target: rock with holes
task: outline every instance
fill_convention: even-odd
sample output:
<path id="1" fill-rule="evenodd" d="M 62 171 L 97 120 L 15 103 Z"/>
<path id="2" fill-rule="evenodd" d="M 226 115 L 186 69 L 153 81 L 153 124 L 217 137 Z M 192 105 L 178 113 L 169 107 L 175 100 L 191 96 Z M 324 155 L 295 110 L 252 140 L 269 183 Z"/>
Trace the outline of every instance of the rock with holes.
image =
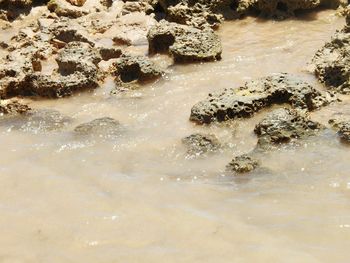
<path id="1" fill-rule="evenodd" d="M 46 59 L 52 54 L 52 48 L 49 43 L 36 38 L 36 36 L 29 35 L 24 32 L 19 32 L 12 40 L 12 41 L 8 47 L 8 54 L 4 58 L 0 60 L 0 98 L 9 98 L 20 94 L 21 90 L 20 90 L 24 83 L 25 77 L 29 74 L 41 71 L 41 61 Z"/>
<path id="2" fill-rule="evenodd" d="M 122 50 L 119 48 L 112 48 L 103 47 L 99 48 L 100 57 L 105 61 L 109 61 L 107 60 L 119 58 L 122 54 Z"/>
<path id="3" fill-rule="evenodd" d="M 206 153 L 211 152 L 217 151 L 220 147 L 220 143 L 216 137 L 215 135 L 209 134 L 203 134 L 197 133 L 186 137 L 182 139 L 183 144 L 186 146 L 188 155 L 191 157 L 194 157 L 202 155 Z"/>
<path id="4" fill-rule="evenodd" d="M 257 124 L 254 130 L 258 137 L 258 146 L 264 148 L 275 145 L 283 143 L 287 143 L 294 139 L 304 138 L 315 135 L 324 128 L 322 125 L 309 119 L 308 117 L 299 113 L 297 110 L 284 108 L 275 110 L 267 115 L 259 124 Z"/>
<path id="5" fill-rule="evenodd" d="M 34 96 L 52 98 L 56 98 L 69 96 L 79 91 L 90 90 L 98 87 L 96 76 L 90 76 L 87 74 L 78 71 L 72 74 L 64 76 L 58 74 L 48 75 L 37 73 L 27 75 L 24 81 L 18 90 L 18 94 L 24 96 Z"/>
<path id="6" fill-rule="evenodd" d="M 256 169 L 259 165 L 259 160 L 254 157 L 253 155 L 249 154 L 245 154 L 238 156 L 234 157 L 230 163 L 226 166 L 226 171 L 235 173 L 242 174 L 248 173 Z"/>
<path id="7" fill-rule="evenodd" d="M 350 94 L 350 27 L 349 22 L 348 24 L 343 30 L 339 31 L 332 37 L 331 41 L 325 44 L 325 46 L 316 53 L 312 61 L 313 70 L 320 81 L 326 85 L 330 89 L 343 94 Z"/>
<path id="8" fill-rule="evenodd" d="M 201 30 L 190 26 L 186 26 L 167 22 L 163 20 L 162 21 L 150 29 L 148 34 L 149 50 L 150 53 L 160 53 L 169 52 L 173 57 L 175 62 L 181 62 L 212 61 L 221 59 L 222 47 L 219 37 L 210 29 Z"/>
<path id="9" fill-rule="evenodd" d="M 94 48 L 90 44 L 82 42 L 69 42 L 65 47 L 65 48 L 60 51 L 56 59 L 59 69 L 60 74 L 64 75 L 68 75 L 72 74 L 76 72 L 81 72 L 92 77 L 97 75 L 98 68 L 98 64 L 102 59 L 99 52 Z"/>
<path id="10" fill-rule="evenodd" d="M 163 72 L 157 65 L 148 58 L 143 56 L 122 55 L 114 64 L 114 73 L 116 76 L 116 81 L 119 83 L 129 83 L 133 82 L 142 83 L 153 81 L 161 77 Z"/>
<path id="11" fill-rule="evenodd" d="M 337 129 L 337 132 L 342 142 L 346 143 L 350 143 L 350 121 L 345 119 L 341 119 L 332 119 L 328 122 L 336 129 Z"/>
<path id="12" fill-rule="evenodd" d="M 8 100 L 0 100 L 0 114 L 4 115 L 11 114 L 23 114 L 31 110 L 31 108 L 27 105 L 22 103 L 17 100 L 10 99 Z"/>
<path id="13" fill-rule="evenodd" d="M 80 136 L 87 137 L 85 136 L 92 137 L 106 139 L 111 139 L 116 138 L 120 136 L 123 130 L 123 128 L 119 121 L 109 117 L 102 117 L 104 118 L 99 118 L 86 123 L 81 124 L 74 129 L 75 134 Z"/>
<path id="14" fill-rule="evenodd" d="M 279 19 L 283 19 L 295 15 L 297 11 L 304 10 L 314 10 L 321 7 L 328 8 L 336 8 L 341 5 L 344 6 L 348 5 L 347 0 L 196 0 L 158 0 L 159 3 L 164 13 L 167 20 L 200 28 L 210 27 L 217 27 L 223 18 L 228 19 L 234 19 L 249 14 L 250 11 L 258 12 L 265 17 L 270 17 Z"/>
<path id="15" fill-rule="evenodd" d="M 199 123 L 210 123 L 214 121 L 222 122 L 230 119 L 250 117 L 255 113 L 266 107 L 276 104 L 287 103 L 296 108 L 312 111 L 330 103 L 333 99 L 333 95 L 323 94 L 304 81 L 285 73 L 278 74 L 248 82 L 243 86 L 236 88 L 227 88 L 221 91 L 211 94 L 204 100 L 193 106 L 191 112 L 190 120 Z"/>

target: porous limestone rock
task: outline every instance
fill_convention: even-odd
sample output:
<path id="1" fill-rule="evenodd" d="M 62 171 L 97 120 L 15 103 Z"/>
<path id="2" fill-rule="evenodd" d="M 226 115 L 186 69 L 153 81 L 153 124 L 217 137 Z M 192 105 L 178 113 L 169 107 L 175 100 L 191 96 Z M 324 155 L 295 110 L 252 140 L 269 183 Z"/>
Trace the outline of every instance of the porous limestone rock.
<path id="1" fill-rule="evenodd" d="M 211 94 L 204 100 L 193 106 L 191 113 L 190 120 L 199 123 L 210 123 L 214 121 L 222 122 L 230 119 L 250 117 L 255 113 L 274 104 L 278 104 L 287 103 L 296 108 L 312 111 L 328 104 L 334 99 L 331 96 L 327 97 L 307 83 L 291 75 L 284 73 L 280 73 L 248 82 L 243 86 L 236 88 L 227 88 L 221 91 Z"/>
<path id="2" fill-rule="evenodd" d="M 149 54 L 169 52 L 173 57 L 175 62 L 180 62 L 213 61 L 221 59 L 222 47 L 219 37 L 210 29 L 201 30 L 190 26 L 186 26 L 168 22 L 163 20 L 151 28 L 148 34 L 149 50 Z"/>
<path id="3" fill-rule="evenodd" d="M 275 110 L 270 113 L 260 122 L 256 126 L 254 130 L 258 137 L 258 146 L 265 148 L 275 144 L 287 143 L 294 139 L 306 138 L 310 136 L 316 135 L 319 131 L 325 128 L 320 124 L 311 120 L 306 116 L 293 109 L 283 108 Z"/>
<path id="4" fill-rule="evenodd" d="M 183 144 L 186 146 L 188 155 L 191 157 L 194 157 L 202 155 L 206 153 L 211 152 L 217 151 L 220 147 L 220 143 L 216 137 L 217 136 L 210 134 L 206 134 L 196 133 L 182 139 Z"/>

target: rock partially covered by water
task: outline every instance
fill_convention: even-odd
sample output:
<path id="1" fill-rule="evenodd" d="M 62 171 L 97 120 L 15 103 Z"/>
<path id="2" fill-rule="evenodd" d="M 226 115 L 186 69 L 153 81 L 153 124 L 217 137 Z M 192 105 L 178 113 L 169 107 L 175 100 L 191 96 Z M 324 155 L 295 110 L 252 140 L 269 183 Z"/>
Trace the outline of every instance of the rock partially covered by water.
<path id="1" fill-rule="evenodd" d="M 227 88 L 220 92 L 209 94 L 208 98 L 194 105 L 191 111 L 190 120 L 200 123 L 210 123 L 216 120 L 220 122 L 241 117 L 250 117 L 263 108 L 276 104 L 289 103 L 292 107 L 311 111 L 328 104 L 333 99 L 322 94 L 306 82 L 285 73 L 281 73 L 252 81 L 247 83 L 243 86 L 238 88 Z"/>
<path id="2" fill-rule="evenodd" d="M 342 0 L 256 0 L 256 7 L 261 11 L 263 15 L 267 16 L 271 16 L 277 18 L 285 18 L 290 16 L 294 16 L 296 11 L 305 10 L 311 10 L 320 7 L 332 8 L 336 8 L 340 5 L 346 2 Z"/>
<path id="3" fill-rule="evenodd" d="M 72 95 L 74 92 L 91 89 L 98 87 L 98 64 L 102 59 L 98 51 L 96 50 L 87 43 L 81 42 L 69 42 L 59 53 L 56 59 L 58 66 L 58 72 L 48 75 L 38 72 L 30 73 L 26 75 L 24 79 L 20 84 L 17 90 L 17 95 L 30 96 L 37 96 L 54 98 Z"/>
<path id="4" fill-rule="evenodd" d="M 175 62 L 181 62 L 212 61 L 221 59 L 222 47 L 218 36 L 210 29 L 200 30 L 194 27 L 181 25 L 174 23 L 170 23 L 163 20 L 161 22 L 151 28 L 148 33 L 149 51 L 151 54 L 156 53 L 169 52 L 174 58 Z"/>
<path id="5" fill-rule="evenodd" d="M 207 3 L 203 3 L 203 1 L 199 1 L 191 5 L 183 1 L 173 6 L 168 6 L 166 13 L 168 20 L 174 22 L 181 24 L 188 25 L 198 28 L 202 29 L 208 27 L 216 28 L 220 25 L 223 20 L 223 16 L 213 10 L 213 6 L 215 1 L 207 1 Z M 232 9 L 228 6 L 227 10 Z M 212 2 L 212 6 L 210 3 L 208 2 Z"/>
<path id="6" fill-rule="evenodd" d="M 74 129 L 74 131 L 77 135 L 82 136 L 97 137 L 95 138 L 110 139 L 115 138 L 120 136 L 123 129 L 121 124 L 116 120 L 112 118 L 108 117 L 102 117 L 104 118 L 99 118 L 86 123 L 81 124 Z"/>
<path id="7" fill-rule="evenodd" d="M 220 147 L 220 143 L 216 137 L 215 135 L 209 134 L 203 134 L 197 133 L 186 137 L 182 139 L 183 144 L 186 146 L 188 155 L 191 157 L 194 157 L 202 155 L 209 152 L 213 152 L 219 149 Z"/>
<path id="8" fill-rule="evenodd" d="M 135 82 L 142 83 L 156 80 L 162 76 L 163 72 L 157 65 L 148 58 L 144 56 L 140 56 L 122 55 L 114 64 L 114 73 L 117 79 L 117 82 L 122 83 L 126 83 Z"/>
<path id="9" fill-rule="evenodd" d="M 48 132 L 59 131 L 66 127 L 71 121 L 71 118 L 67 117 L 63 115 L 59 112 L 55 110 L 45 109 L 41 109 L 39 110 L 31 110 L 17 116 L 15 115 L 1 120 L 1 125 L 7 125 L 11 127 L 11 129 L 34 133 L 43 133 Z"/>
<path id="10" fill-rule="evenodd" d="M 31 110 L 31 108 L 27 105 L 20 102 L 19 101 L 10 99 L 11 100 L 0 100 L 0 114 L 23 114 Z"/>
<path id="11" fill-rule="evenodd" d="M 348 4 L 347 0 L 200 0 L 196 1 L 190 0 L 160 0 L 158 1 L 164 12 L 165 16 L 167 20 L 200 28 L 213 27 L 217 27 L 224 18 L 229 19 L 239 18 L 240 17 L 248 14 L 252 11 L 258 12 L 263 16 L 281 19 L 296 15 L 294 14 L 300 10 L 313 10 L 320 7 L 331 8 L 336 8 L 340 5 L 344 6 Z"/>
<path id="12" fill-rule="evenodd" d="M 272 144 L 276 144 L 287 143 L 294 139 L 304 138 L 315 135 L 319 131 L 324 128 L 322 125 L 309 119 L 306 115 L 300 114 L 297 110 L 289 109 L 284 108 L 275 110 L 269 114 L 258 124 L 256 126 L 254 131 L 257 135 L 259 139 L 258 142 L 258 146 L 265 148 Z"/>
<path id="13" fill-rule="evenodd" d="M 22 87 L 19 90 L 19 94 L 25 96 L 36 96 L 52 98 L 56 98 L 69 96 L 76 92 L 86 90 L 90 90 L 98 87 L 98 83 L 95 76 L 90 76 L 86 74 L 80 72 L 76 72 L 67 76 L 63 76 L 58 74 L 50 75 L 45 75 L 40 73 L 36 73 L 27 75 Z"/>
<path id="14" fill-rule="evenodd" d="M 259 166 L 259 162 L 256 158 L 249 154 L 245 154 L 233 158 L 231 162 L 226 166 L 226 170 L 229 172 L 233 172 L 241 174 L 248 173 L 254 170 Z"/>
<path id="15" fill-rule="evenodd" d="M 329 88 L 343 94 L 350 94 L 350 30 L 350 26 L 348 25 L 342 30 L 337 32 L 332 38 L 330 42 L 326 43 L 324 47 L 317 52 L 312 61 L 314 67 L 314 71 L 319 80 L 323 83 Z"/>
<path id="16" fill-rule="evenodd" d="M 92 77 L 97 76 L 98 68 L 98 64 L 102 59 L 98 51 L 89 44 L 82 42 L 69 42 L 65 47 L 65 48 L 60 51 L 56 59 L 59 69 L 60 75 L 68 75 L 72 74 L 76 72 L 81 72 L 88 75 Z"/>
<path id="17" fill-rule="evenodd" d="M 337 119 L 332 119 L 328 122 L 332 125 L 338 130 L 338 134 L 342 142 L 349 143 L 350 143 L 350 122 L 349 120 Z"/>

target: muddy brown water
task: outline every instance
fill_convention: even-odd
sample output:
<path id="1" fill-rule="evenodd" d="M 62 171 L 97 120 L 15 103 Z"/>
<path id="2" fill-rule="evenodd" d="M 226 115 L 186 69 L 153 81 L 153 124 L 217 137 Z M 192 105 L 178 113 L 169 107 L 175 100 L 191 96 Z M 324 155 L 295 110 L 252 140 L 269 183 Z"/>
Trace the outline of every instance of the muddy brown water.
<path id="1" fill-rule="evenodd" d="M 339 142 L 334 131 L 328 129 L 319 136 L 303 141 L 298 145 L 287 145 L 262 157 L 262 161 L 266 169 L 243 177 L 233 178 L 224 174 L 225 165 L 236 155 L 247 152 L 254 148 L 256 141 L 253 131 L 254 126 L 268 111 L 262 112 L 247 120 L 203 127 L 188 122 L 191 106 L 210 92 L 231 86 L 237 86 L 251 79 L 282 71 L 294 73 L 322 88 L 304 68 L 313 55 L 344 22 L 331 11 L 325 11 L 311 17 L 280 22 L 260 21 L 252 18 L 226 23 L 220 29 L 224 50 L 222 62 L 170 67 L 166 79 L 135 91 L 127 92 L 111 97 L 108 92 L 114 85 L 110 78 L 101 89 L 58 100 L 31 101 L 31 107 L 55 109 L 74 119 L 63 131 L 42 133 L 34 128 L 26 132 L 11 129 L 11 122 L 1 126 L 0 181 L 0 262 L 177 262 L 349 262 L 350 230 L 350 181 L 349 148 Z M 125 127 L 125 132 L 117 140 L 107 141 L 73 138 L 71 131 L 75 125 L 100 117 L 107 117 L 118 119 Z M 221 152 L 197 159 L 186 158 L 185 150 L 181 144 L 181 138 L 197 131 L 215 133 L 225 146 Z M 313 118 L 326 124 L 329 118 L 339 112 L 350 114 L 350 107 L 345 97 L 345 102 L 335 104 L 313 114 Z"/>

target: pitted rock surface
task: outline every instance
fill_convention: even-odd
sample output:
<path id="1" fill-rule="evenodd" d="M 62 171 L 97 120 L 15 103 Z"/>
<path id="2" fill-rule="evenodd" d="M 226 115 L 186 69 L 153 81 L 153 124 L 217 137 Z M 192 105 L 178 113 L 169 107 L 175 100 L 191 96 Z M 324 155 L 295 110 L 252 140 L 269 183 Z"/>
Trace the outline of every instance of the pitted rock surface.
<path id="1" fill-rule="evenodd" d="M 62 51 L 61 50 L 56 60 L 59 67 L 59 71 L 61 75 L 68 75 L 72 74 L 76 72 L 82 72 L 91 76 L 96 76 L 98 69 L 98 64 L 102 59 L 98 51 L 92 47 L 90 44 L 82 42 L 69 42 Z"/>
<path id="2" fill-rule="evenodd" d="M 159 67 L 148 58 L 144 56 L 121 55 L 114 64 L 114 73 L 116 76 L 116 81 L 120 83 L 125 83 L 136 82 L 140 83 L 152 81 L 156 80 L 162 76 L 163 72 Z"/>
<path id="3" fill-rule="evenodd" d="M 350 143 L 350 122 L 349 120 L 337 119 L 331 119 L 329 122 L 333 127 L 337 129 L 338 136 L 339 136 L 342 142 L 346 143 Z"/>
<path id="4" fill-rule="evenodd" d="M 122 54 L 122 50 L 118 48 L 109 48 L 103 47 L 99 48 L 100 57 L 105 61 L 107 61 L 111 59 L 119 58 Z"/>
<path id="5" fill-rule="evenodd" d="M 304 109 L 311 111 L 328 104 L 333 99 L 322 94 L 306 82 L 282 72 L 281 74 L 274 75 L 248 82 L 244 86 L 236 88 L 227 88 L 220 92 L 209 94 L 208 98 L 194 105 L 191 111 L 190 120 L 200 123 L 210 123 L 214 121 L 222 122 L 231 119 L 249 117 L 263 108 L 276 104 L 288 103 L 294 108 Z"/>
<path id="6" fill-rule="evenodd" d="M 230 163 L 226 166 L 226 171 L 230 172 L 234 172 L 240 174 L 248 173 L 254 170 L 259 166 L 259 162 L 256 158 L 251 155 L 247 154 L 245 154 L 238 156 L 234 157 Z"/>
<path id="7" fill-rule="evenodd" d="M 343 30 L 337 32 L 332 38 L 330 42 L 326 43 L 324 47 L 317 52 L 312 61 L 314 68 L 315 73 L 319 80 L 323 83 L 329 88 L 343 94 L 350 94 L 350 30 L 349 19 L 348 24 Z"/>
<path id="8" fill-rule="evenodd" d="M 191 0 L 160 0 L 158 1 L 164 12 L 167 20 L 200 28 L 211 27 L 217 27 L 223 19 L 235 19 L 251 13 L 251 11 L 257 12 L 266 17 L 270 17 L 279 19 L 283 19 L 295 15 L 298 10 L 313 10 L 320 7 L 327 8 L 336 8 L 341 5 L 345 7 L 348 3 L 347 0 L 201 0 L 197 1 Z"/>
<path id="9" fill-rule="evenodd" d="M 13 38 L 13 42 L 8 48 L 9 53 L 5 58 L 1 59 L 0 68 L 0 98 L 9 98 L 20 94 L 20 90 L 24 83 L 25 78 L 28 74 L 32 74 L 41 70 L 41 61 L 46 59 L 52 54 L 52 47 L 46 42 L 36 38 L 36 36 L 30 36 L 23 32 L 21 32 Z"/>
<path id="10" fill-rule="evenodd" d="M 258 146 L 264 148 L 276 144 L 287 143 L 294 139 L 304 138 L 315 135 L 324 128 L 322 125 L 309 119 L 308 117 L 301 114 L 296 110 L 283 108 L 285 109 L 281 109 L 275 110 L 267 115 L 259 124 L 257 124 L 254 130 L 258 137 Z"/>
<path id="11" fill-rule="evenodd" d="M 211 152 L 217 151 L 220 147 L 220 143 L 216 137 L 215 135 L 209 134 L 203 134 L 197 133 L 186 137 L 182 139 L 183 144 L 186 146 L 188 155 L 191 157 L 194 157 L 202 155 L 206 153 Z"/>
<path id="12" fill-rule="evenodd" d="M 175 62 L 179 62 L 212 61 L 221 59 L 222 47 L 218 36 L 210 29 L 200 30 L 194 27 L 181 25 L 174 23 L 170 23 L 163 20 L 161 22 L 151 28 L 148 33 L 149 51 L 151 54 L 156 53 L 169 52 L 174 58 Z"/>
<path id="13" fill-rule="evenodd" d="M 93 137 L 105 139 L 112 139 L 120 136 L 123 129 L 122 125 L 116 120 L 112 118 L 108 117 L 102 117 L 104 118 L 99 118 L 86 123 L 81 124 L 74 129 L 74 131 L 76 135 Z"/>
<path id="14" fill-rule="evenodd" d="M 7 114 L 23 114 L 31 110 L 31 108 L 27 105 L 20 102 L 16 100 L 11 99 L 9 100 L 0 100 L 0 114 L 6 115 Z"/>
<path id="15" fill-rule="evenodd" d="M 58 75 L 60 74 L 52 75 L 46 75 L 38 73 L 29 75 L 27 76 L 23 85 L 19 90 L 19 94 L 25 96 L 36 96 L 52 98 L 56 98 L 69 96 L 76 92 L 86 90 L 90 90 L 98 87 L 98 83 L 95 76 L 90 76 L 86 74 L 80 72 L 76 72 L 66 76 Z"/>

